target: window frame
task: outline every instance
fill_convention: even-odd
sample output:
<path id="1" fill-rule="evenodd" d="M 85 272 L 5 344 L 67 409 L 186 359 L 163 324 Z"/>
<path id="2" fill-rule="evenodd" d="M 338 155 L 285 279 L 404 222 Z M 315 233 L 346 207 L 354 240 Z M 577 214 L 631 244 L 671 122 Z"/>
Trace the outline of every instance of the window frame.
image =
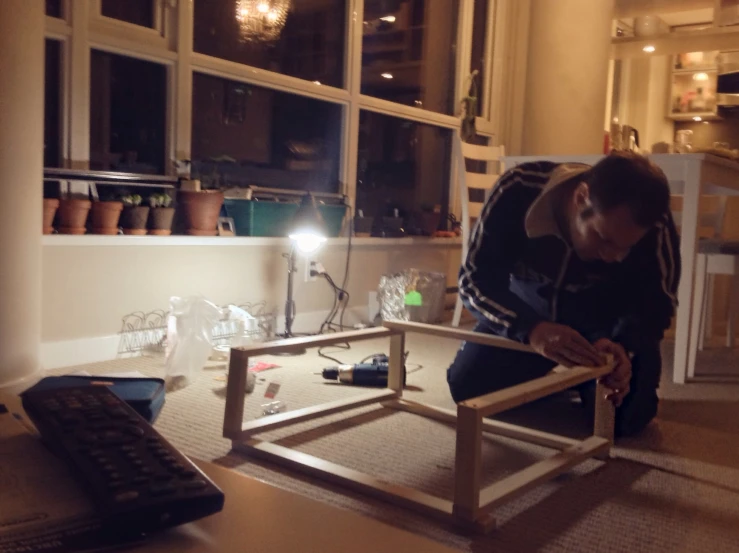
<path id="1" fill-rule="evenodd" d="M 316 84 L 297 78 L 193 52 L 194 0 L 155 0 L 155 28 L 148 28 L 103 16 L 101 0 L 63 0 L 64 20 L 46 16 L 45 36 L 62 42 L 62 165 L 67 168 L 85 169 L 89 166 L 90 74 L 90 56 L 93 48 L 112 53 L 163 64 L 167 69 L 167 99 L 165 159 L 166 174 L 175 175 L 174 160 L 191 159 L 192 115 L 192 81 L 194 72 L 198 72 L 339 104 L 343 107 L 339 180 L 351 206 L 355 207 L 360 111 L 364 110 L 452 130 L 459 130 L 459 106 L 470 65 L 474 0 L 459 0 L 454 96 L 454 114 L 450 115 L 404 105 L 362 94 L 361 89 L 364 0 L 347 0 L 345 33 L 344 88 Z M 490 0 L 485 44 L 487 53 L 486 82 L 482 83 L 486 99 L 482 117 L 477 120 L 478 134 L 495 139 L 504 123 L 499 98 L 503 88 L 503 81 L 506 9 L 511 0 Z M 456 159 L 452 156 L 449 178 L 449 212 L 457 213 Z"/>

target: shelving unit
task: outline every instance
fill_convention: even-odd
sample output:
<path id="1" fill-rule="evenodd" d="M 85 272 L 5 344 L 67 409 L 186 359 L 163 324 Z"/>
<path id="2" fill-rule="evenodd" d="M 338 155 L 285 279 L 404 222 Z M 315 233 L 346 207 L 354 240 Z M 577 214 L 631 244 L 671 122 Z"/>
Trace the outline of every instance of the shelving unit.
<path id="1" fill-rule="evenodd" d="M 716 62 L 718 54 L 717 50 L 702 52 L 680 53 L 673 57 L 669 97 L 667 103 L 667 117 L 677 121 L 706 121 L 720 119 L 716 101 L 718 68 Z"/>

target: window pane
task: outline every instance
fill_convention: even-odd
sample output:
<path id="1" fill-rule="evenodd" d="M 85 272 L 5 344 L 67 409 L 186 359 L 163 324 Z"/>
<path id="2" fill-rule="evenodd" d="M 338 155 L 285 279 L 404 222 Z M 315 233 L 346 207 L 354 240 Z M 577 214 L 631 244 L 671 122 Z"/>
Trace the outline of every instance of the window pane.
<path id="1" fill-rule="evenodd" d="M 358 163 L 356 208 L 362 210 L 364 217 L 374 217 L 376 234 L 378 218 L 393 215 L 395 208 L 404 220 L 404 227 L 412 228 L 420 213 L 439 211 L 442 226 L 448 213 L 450 162 L 452 130 L 422 124 L 372 112 L 362 111 L 360 115 L 360 133 Z"/>
<path id="2" fill-rule="evenodd" d="M 366 0 L 365 5 L 362 59 L 362 93 L 399 103 L 444 113 L 453 113 L 455 69 L 456 33 L 459 0 Z"/>
<path id="3" fill-rule="evenodd" d="M 289 2 L 289 0 L 195 0 L 194 50 L 200 53 L 336 87 L 343 87 L 345 38 L 346 0 L 305 0 Z M 285 5 L 291 6 L 284 23 L 284 27 L 280 27 L 280 8 Z"/>
<path id="4" fill-rule="evenodd" d="M 486 62 L 485 55 L 485 51 L 487 44 L 486 35 L 489 4 L 489 0 L 475 0 L 474 5 L 472 44 L 471 72 L 477 70 L 479 73 L 476 79 L 478 100 L 477 105 L 477 115 L 483 115 L 483 107 L 485 83 L 485 66 Z"/>
<path id="5" fill-rule="evenodd" d="M 145 27 L 154 28 L 154 8 L 155 0 L 102 0 L 102 15 Z"/>
<path id="6" fill-rule="evenodd" d="M 338 105 L 296 95 L 195 73 L 193 77 L 192 152 L 194 178 L 200 178 L 206 187 L 251 185 L 276 188 L 332 192 L 339 192 L 339 168 L 342 107 Z"/>
<path id="7" fill-rule="evenodd" d="M 46 39 L 45 44 L 45 100 L 44 123 L 44 167 L 61 167 L 61 161 L 61 52 L 61 45 L 59 41 Z"/>
<path id="8" fill-rule="evenodd" d="M 163 65 L 93 50 L 91 60 L 90 168 L 94 169 L 127 172 L 165 174 L 166 69 Z"/>
<path id="9" fill-rule="evenodd" d="M 61 18 L 63 17 L 62 8 L 62 0 L 46 0 L 46 15 L 53 17 Z"/>

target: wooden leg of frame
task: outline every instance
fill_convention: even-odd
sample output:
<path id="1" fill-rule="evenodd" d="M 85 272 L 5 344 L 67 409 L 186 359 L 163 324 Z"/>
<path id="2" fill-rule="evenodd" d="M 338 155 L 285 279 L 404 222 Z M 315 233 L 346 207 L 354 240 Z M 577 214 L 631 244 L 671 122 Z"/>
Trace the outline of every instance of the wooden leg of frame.
<path id="1" fill-rule="evenodd" d="M 600 437 L 606 439 L 612 444 L 614 440 L 615 420 L 615 408 L 612 402 L 605 395 L 611 391 L 599 382 L 596 384 L 595 399 L 594 436 Z M 599 459 L 604 460 L 610 458 L 610 448 L 595 456 Z"/>
<path id="2" fill-rule="evenodd" d="M 244 351 L 237 349 L 231 349 L 226 394 L 226 401 L 224 418 L 223 435 L 228 438 L 235 438 L 240 437 L 243 420 L 244 407 L 246 388 L 246 375 L 248 367 L 248 355 Z"/>
<path id="3" fill-rule="evenodd" d="M 461 522 L 474 522 L 478 519 L 481 475 L 481 454 L 482 418 L 476 409 L 458 404 L 455 466 L 454 473 L 454 515 Z"/>
<path id="4" fill-rule="evenodd" d="M 405 377 L 405 366 L 404 362 L 405 354 L 405 333 L 401 333 L 391 336 L 390 341 L 389 367 L 388 382 L 388 387 L 398 393 L 399 398 L 402 394 Z"/>

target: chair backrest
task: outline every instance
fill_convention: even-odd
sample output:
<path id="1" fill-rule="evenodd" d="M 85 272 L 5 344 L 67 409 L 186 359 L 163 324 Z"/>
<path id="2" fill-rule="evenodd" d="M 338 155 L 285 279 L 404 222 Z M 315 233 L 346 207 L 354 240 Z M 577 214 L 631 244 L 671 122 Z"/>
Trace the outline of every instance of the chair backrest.
<path id="1" fill-rule="evenodd" d="M 723 231 L 727 200 L 726 196 L 708 195 L 703 195 L 701 198 L 699 212 L 699 224 L 698 235 L 702 238 L 721 238 Z M 671 208 L 673 219 L 679 233 L 681 231 L 683 210 L 682 206 L 683 198 L 681 195 L 673 195 L 671 198 Z"/>
<path id="2" fill-rule="evenodd" d="M 501 159 L 505 154 L 505 146 L 484 146 L 466 143 L 462 141 L 460 135 L 455 135 L 455 141 L 458 170 L 459 189 L 462 212 L 463 253 L 465 257 L 473 223 L 480 217 L 484 203 L 493 187 L 504 170 Z M 467 171 L 466 160 L 485 162 L 485 172 L 478 173 Z M 485 192 L 474 194 L 472 198 L 469 193 L 473 190 L 480 190 Z"/>

